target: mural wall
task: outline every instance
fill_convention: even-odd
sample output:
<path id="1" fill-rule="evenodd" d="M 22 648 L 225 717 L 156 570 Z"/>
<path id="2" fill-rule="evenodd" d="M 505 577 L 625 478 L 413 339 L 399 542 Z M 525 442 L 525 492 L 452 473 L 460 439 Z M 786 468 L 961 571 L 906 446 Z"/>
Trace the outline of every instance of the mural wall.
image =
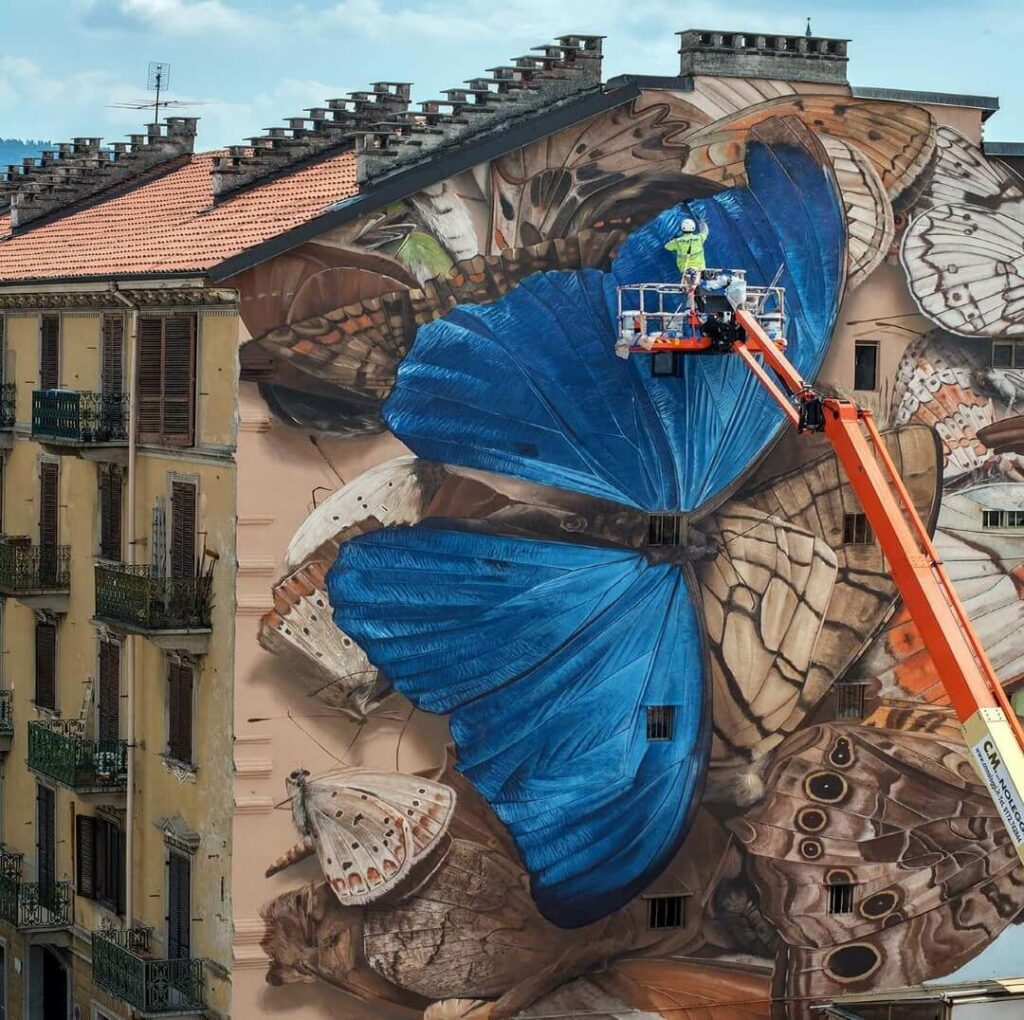
<path id="1" fill-rule="evenodd" d="M 265 455 L 280 458 L 279 490 L 250 476 L 250 500 L 271 500 L 294 525 L 252 660 L 275 714 L 239 720 L 242 741 L 273 740 L 273 760 L 289 774 L 266 837 L 240 851 L 245 885 L 262 889 L 262 1008 L 312 1016 L 486 1018 L 643 1009 L 643 1016 L 803 1017 L 822 998 L 953 974 L 1021 920 L 1024 871 L 967 759 L 955 720 L 874 544 L 849 533 L 857 502 L 827 447 L 792 433 L 738 358 L 685 358 L 676 377 L 652 377 L 646 359 L 615 357 L 617 286 L 679 280 L 667 243 L 687 216 L 708 223 L 707 265 L 746 269 L 750 283 L 785 287 L 790 357 L 805 375 L 847 388 L 852 340 L 870 337 L 897 371 L 869 394 L 896 460 L 1004 680 L 1024 672 L 1021 554 L 1024 363 L 1024 183 L 931 109 L 794 90 L 788 84 L 700 79 L 696 93 L 654 92 L 339 228 L 238 278 L 250 341 L 241 354 L 252 414 L 267 413 Z M 651 545 L 651 514 L 684 515 L 677 543 Z"/>

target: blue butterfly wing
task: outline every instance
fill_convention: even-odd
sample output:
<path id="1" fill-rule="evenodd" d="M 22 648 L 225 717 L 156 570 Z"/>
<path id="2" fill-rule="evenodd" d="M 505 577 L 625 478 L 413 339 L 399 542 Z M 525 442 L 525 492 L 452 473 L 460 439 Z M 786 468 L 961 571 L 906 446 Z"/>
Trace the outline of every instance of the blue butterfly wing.
<path id="1" fill-rule="evenodd" d="M 391 430 L 421 457 L 508 474 L 547 485 L 572 489 L 647 510 L 693 510 L 719 498 L 763 449 L 782 423 L 782 415 L 737 358 L 685 357 L 681 377 L 651 379 L 647 358 L 618 359 L 614 354 L 616 286 L 679 279 L 673 257 L 663 249 L 686 215 L 706 219 L 710 226 L 707 254 L 709 265 L 747 269 L 751 284 L 768 284 L 781 266 L 789 317 L 789 354 L 801 373 L 812 377 L 823 361 L 841 295 L 845 254 L 845 221 L 832 173 L 798 138 L 770 143 L 751 141 L 747 148 L 748 186 L 672 208 L 630 236 L 607 275 L 593 270 L 536 274 L 490 306 L 460 306 L 445 317 L 420 329 L 383 412 Z"/>
<path id="2" fill-rule="evenodd" d="M 670 564 L 653 565 L 629 550 L 470 533 L 442 521 L 363 534 L 344 546 L 327 582 L 337 624 L 358 641 L 370 658 L 415 705 L 428 711 L 448 714 L 461 770 L 475 785 L 507 827 L 530 874 L 535 902 L 548 919 L 567 928 L 587 924 L 625 904 L 665 867 L 681 843 L 699 798 L 709 749 L 708 706 L 698 625 L 684 573 Z M 670 740 L 647 740 L 647 707 L 672 705 L 674 718 Z"/>

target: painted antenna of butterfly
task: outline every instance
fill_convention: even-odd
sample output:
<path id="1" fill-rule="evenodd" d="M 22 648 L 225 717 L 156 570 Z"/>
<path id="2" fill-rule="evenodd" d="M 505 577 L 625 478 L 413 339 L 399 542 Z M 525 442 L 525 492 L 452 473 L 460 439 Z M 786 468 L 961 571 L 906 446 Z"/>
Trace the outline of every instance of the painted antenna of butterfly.
<path id="1" fill-rule="evenodd" d="M 400 888 L 404 896 L 422 884 L 443 861 L 451 842 L 446 837 L 457 799 L 451 787 L 419 776 L 350 767 L 332 776 L 312 780 L 307 770 L 294 770 L 286 780 L 294 821 L 304 838 L 268 867 L 267 878 L 315 853 L 330 887 L 343 905 L 355 906 L 373 902 Z"/>

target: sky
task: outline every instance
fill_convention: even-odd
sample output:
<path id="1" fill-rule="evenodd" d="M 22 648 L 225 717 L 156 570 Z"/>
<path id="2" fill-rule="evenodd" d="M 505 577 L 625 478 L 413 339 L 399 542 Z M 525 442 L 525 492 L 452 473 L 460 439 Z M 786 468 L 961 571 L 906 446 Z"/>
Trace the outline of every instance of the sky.
<path id="1" fill-rule="evenodd" d="M 848 0 L 841 4 L 819 0 L 737 0 L 733 4 L 695 0 L 335 0 L 0 0 L 0 137 L 29 137 L 60 141 L 76 136 L 102 136 L 112 142 L 140 129 L 146 112 L 120 109 L 111 104 L 146 100 L 145 80 L 149 60 L 171 62 L 171 98 L 203 103 L 177 113 L 200 116 L 200 149 L 235 144 L 309 108 L 378 80 L 413 81 L 415 101 L 429 98 L 562 33 L 605 34 L 605 77 L 629 72 L 671 75 L 679 71 L 675 32 L 692 27 L 799 34 L 810 15 L 815 35 L 852 38 L 849 74 L 852 84 L 1000 96 L 1004 108 L 987 123 L 989 141 L 1024 141 L 1024 61 L 1024 5 L 1017 0 Z"/>

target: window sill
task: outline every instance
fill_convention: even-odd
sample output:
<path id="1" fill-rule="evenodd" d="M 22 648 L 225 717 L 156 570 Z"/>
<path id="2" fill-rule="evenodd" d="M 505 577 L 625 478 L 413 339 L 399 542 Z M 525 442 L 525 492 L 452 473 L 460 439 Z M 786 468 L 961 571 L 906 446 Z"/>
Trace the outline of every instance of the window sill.
<path id="1" fill-rule="evenodd" d="M 185 762 L 167 753 L 163 753 L 158 756 L 163 762 L 165 766 L 175 772 L 188 774 L 195 777 L 198 772 L 198 766 L 192 763 Z"/>

